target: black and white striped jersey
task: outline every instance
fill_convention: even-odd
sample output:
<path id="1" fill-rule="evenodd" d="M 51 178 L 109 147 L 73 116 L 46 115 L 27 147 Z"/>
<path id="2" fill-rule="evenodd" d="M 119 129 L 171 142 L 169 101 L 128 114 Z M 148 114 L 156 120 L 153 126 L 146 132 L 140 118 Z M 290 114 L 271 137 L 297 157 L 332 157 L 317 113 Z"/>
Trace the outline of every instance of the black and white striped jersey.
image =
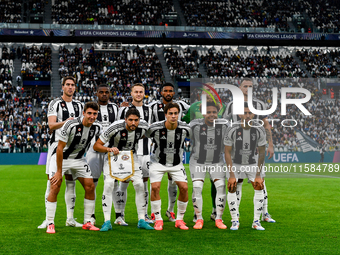
<path id="1" fill-rule="evenodd" d="M 165 116 L 164 109 L 165 105 L 162 100 L 157 100 L 159 101 L 153 102 L 149 105 L 151 107 L 152 111 L 152 122 L 157 122 L 165 120 Z M 173 103 L 177 103 L 179 105 L 180 109 L 179 115 L 178 116 L 178 120 L 181 121 L 181 117 L 182 119 L 184 113 L 191 107 L 183 101 L 181 100 L 177 100 L 179 101 L 173 101 Z"/>
<path id="2" fill-rule="evenodd" d="M 224 145 L 233 147 L 232 151 L 232 155 L 233 163 L 240 164 L 256 164 L 255 156 L 255 152 L 257 147 L 266 145 L 266 133 L 264 127 L 260 126 L 261 127 L 251 127 L 250 129 L 246 130 L 241 127 L 241 125 L 234 125 L 228 128 L 224 140 Z"/>
<path id="3" fill-rule="evenodd" d="M 140 120 L 139 124 L 135 131 L 128 131 L 126 128 L 126 124 L 125 120 L 118 120 L 111 124 L 106 131 L 101 134 L 99 138 L 106 146 L 111 148 L 116 146 L 120 150 L 124 151 L 128 151 L 132 150 L 134 154 L 138 148 L 138 141 L 142 138 L 149 127 L 148 123 L 144 120 Z"/>
<path id="4" fill-rule="evenodd" d="M 153 123 L 146 134 L 146 136 L 152 139 L 154 143 L 154 148 L 151 156 L 151 160 L 166 166 L 173 166 L 177 165 L 181 163 L 183 158 L 183 147 L 185 139 L 190 139 L 191 131 L 190 126 L 186 123 L 178 120 L 178 127 L 174 130 L 168 130 L 165 126 L 165 119 L 164 121 Z"/>
<path id="5" fill-rule="evenodd" d="M 241 119 L 239 116 L 240 115 L 233 115 L 233 102 L 230 102 L 227 106 L 224 113 L 223 112 L 222 118 L 223 118 L 230 121 L 231 120 L 235 123 L 242 120 Z M 264 102 L 258 99 L 254 98 L 253 99 L 253 105 L 255 109 L 260 110 L 266 110 L 266 108 Z M 258 119 L 262 120 L 268 116 L 266 115 L 255 115 L 253 119 Z"/>
<path id="6" fill-rule="evenodd" d="M 125 119 L 126 112 L 131 108 L 135 108 L 139 111 L 140 115 L 140 119 L 146 121 L 149 125 L 151 124 L 152 116 L 152 111 L 150 107 L 146 105 L 145 105 L 138 107 L 134 106 L 131 102 L 128 107 L 121 107 L 119 110 L 119 118 L 121 119 Z M 148 138 L 144 138 L 138 142 L 138 146 L 137 155 L 149 155 L 150 153 L 149 154 L 150 143 Z"/>
<path id="7" fill-rule="evenodd" d="M 113 103 L 109 103 L 106 105 L 100 105 L 98 113 L 97 120 L 102 126 L 104 131 L 108 128 L 110 124 L 119 119 L 118 114 L 118 108 L 117 104 Z"/>
<path id="8" fill-rule="evenodd" d="M 83 106 L 81 102 L 73 99 L 72 102 L 66 102 L 61 98 L 63 97 L 59 97 L 50 102 L 50 103 L 48 107 L 48 112 L 47 117 L 54 116 L 58 117 L 57 118 L 57 122 L 62 122 L 66 120 L 71 117 L 78 118 L 76 117 L 82 116 Z M 58 130 L 54 130 L 51 136 L 50 143 L 51 144 L 58 141 L 60 137 L 60 129 L 56 129 Z"/>
<path id="9" fill-rule="evenodd" d="M 78 117 L 78 118 L 71 120 L 66 121 L 62 128 L 60 130 L 60 140 L 66 143 L 63 153 L 63 159 L 80 159 L 84 157 L 84 154 L 88 151 L 92 139 L 97 136 L 101 133 L 102 129 L 101 125 L 97 122 L 94 123 L 89 127 L 84 126 L 82 122 L 84 117 Z M 57 151 L 55 150 L 53 154 Z"/>
<path id="10" fill-rule="evenodd" d="M 220 122 L 220 119 L 215 120 L 215 127 L 206 125 L 204 119 L 195 119 L 190 122 L 191 132 L 192 130 L 191 137 L 192 150 L 190 158 L 196 160 L 200 164 L 214 164 L 223 162 L 224 148 L 224 139 L 228 127 L 225 123 L 225 120 Z"/>

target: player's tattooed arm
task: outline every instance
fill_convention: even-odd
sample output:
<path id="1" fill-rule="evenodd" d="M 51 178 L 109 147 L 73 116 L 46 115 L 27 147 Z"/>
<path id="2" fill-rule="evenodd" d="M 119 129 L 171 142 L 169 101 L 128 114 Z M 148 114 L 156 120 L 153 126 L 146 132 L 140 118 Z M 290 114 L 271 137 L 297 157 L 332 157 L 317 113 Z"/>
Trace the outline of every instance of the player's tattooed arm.
<path id="1" fill-rule="evenodd" d="M 263 119 L 265 131 L 266 133 L 266 139 L 268 142 L 267 157 L 268 155 L 269 152 L 269 159 L 273 157 L 274 153 L 273 141 L 272 137 L 271 126 L 266 118 L 264 119 Z"/>
<path id="2" fill-rule="evenodd" d="M 233 193 L 237 190 L 236 189 L 237 184 L 235 174 L 233 170 L 232 161 L 231 156 L 232 146 L 225 146 L 225 159 L 227 166 L 228 172 L 229 170 L 229 175 L 227 187 L 229 192 Z"/>

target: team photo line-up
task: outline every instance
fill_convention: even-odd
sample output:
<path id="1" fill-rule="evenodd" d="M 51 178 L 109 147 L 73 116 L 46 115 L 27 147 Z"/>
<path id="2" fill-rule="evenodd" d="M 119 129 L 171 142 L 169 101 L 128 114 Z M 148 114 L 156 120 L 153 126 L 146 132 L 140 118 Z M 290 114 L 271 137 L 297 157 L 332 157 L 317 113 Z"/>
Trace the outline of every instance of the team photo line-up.
<path id="1" fill-rule="evenodd" d="M 233 102 L 225 105 L 212 98 L 206 101 L 206 114 L 201 114 L 201 102 L 196 102 L 190 106 L 181 100 L 173 100 L 175 92 L 173 83 L 165 83 L 161 89 L 161 99 L 148 105 L 143 104 L 145 89 L 143 84 L 137 83 L 131 86 L 132 103 L 124 102 L 119 106 L 109 101 L 110 89 L 104 84 L 97 86 L 97 102 L 88 102 L 84 105 L 73 98 L 76 88 L 75 78 L 66 76 L 62 82 L 63 95 L 50 102 L 48 108 L 48 124 L 51 137 L 48 146 L 48 153 L 46 165 L 47 183 L 45 198 L 46 218 L 38 228 L 51 234 L 55 233 L 54 221 L 57 205 L 57 197 L 65 175 L 65 200 L 67 211 L 66 226 L 81 227 L 86 230 L 101 231 L 108 231 L 112 229 L 111 218 L 112 204 L 115 211 L 115 224 L 123 226 L 129 225 L 125 222 L 125 207 L 127 199 L 127 190 L 130 180 L 133 184 L 138 217 L 138 228 L 150 230 L 163 230 L 160 190 L 162 178 L 167 172 L 168 184 L 168 207 L 165 215 L 171 222 L 175 222 L 175 227 L 184 230 L 189 229 L 183 219 L 188 203 L 188 180 L 182 160 L 184 149 L 191 152 L 189 161 L 190 175 L 193 184 L 192 199 L 194 210 L 194 229 L 202 229 L 204 224 L 202 213 L 203 198 L 202 193 L 206 173 L 209 172 L 211 184 L 212 210 L 210 218 L 215 221 L 215 226 L 220 229 L 228 229 L 221 219 L 227 202 L 231 217 L 231 230 L 238 230 L 240 225 L 239 218 L 239 206 L 241 201 L 243 180 L 247 178 L 254 188 L 254 217 L 251 227 L 256 230 L 265 230 L 260 221 L 275 223 L 268 212 L 268 197 L 264 179 L 265 173 L 262 169 L 264 165 L 266 145 L 268 141 L 267 155 L 270 159 L 274 155 L 271 127 L 265 116 L 254 115 L 249 109 L 248 104 L 244 103 L 244 115 L 233 115 Z M 77 222 L 73 215 L 76 199 L 75 182 L 78 178 L 85 191 L 83 224 Z M 102 205 L 105 223 L 100 228 L 96 227 L 95 201 L 98 196 L 95 190 L 102 172 L 104 177 L 104 187 L 102 197 Z M 253 86 L 252 80 L 246 78 L 239 84 L 247 103 L 248 97 L 248 88 Z M 266 105 L 260 100 L 253 98 L 255 109 L 264 110 Z M 215 84 L 209 83 L 204 85 L 203 93 L 211 94 Z M 247 124 L 251 120 L 258 120 L 264 124 L 255 127 Z M 229 126 L 225 120 L 232 120 L 243 124 Z M 151 187 L 149 196 L 148 182 L 150 178 Z M 151 213 L 149 217 L 149 198 L 151 206 Z M 177 200 L 177 213 L 173 212 Z"/>

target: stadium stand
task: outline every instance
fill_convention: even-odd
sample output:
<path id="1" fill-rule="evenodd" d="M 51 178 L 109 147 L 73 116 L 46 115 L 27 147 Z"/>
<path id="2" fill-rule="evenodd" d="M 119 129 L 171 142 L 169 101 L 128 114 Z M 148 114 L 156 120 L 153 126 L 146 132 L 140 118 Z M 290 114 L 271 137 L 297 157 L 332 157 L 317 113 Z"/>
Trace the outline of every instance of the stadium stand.
<path id="1" fill-rule="evenodd" d="M 0 1 L 0 23 L 20 23 L 22 22 L 21 7 L 21 2 L 16 2 L 8 0 Z"/>
<path id="2" fill-rule="evenodd" d="M 88 1 L 67 1 L 55 0 L 52 9 L 52 15 L 53 23 L 60 24 L 86 24 L 109 25 L 158 25 L 162 19 L 162 14 L 166 14 L 174 10 L 172 2 L 167 0 L 160 1 L 154 0 L 132 1 L 128 0 L 110 1 L 103 0 L 103 1 L 94 0 Z"/>

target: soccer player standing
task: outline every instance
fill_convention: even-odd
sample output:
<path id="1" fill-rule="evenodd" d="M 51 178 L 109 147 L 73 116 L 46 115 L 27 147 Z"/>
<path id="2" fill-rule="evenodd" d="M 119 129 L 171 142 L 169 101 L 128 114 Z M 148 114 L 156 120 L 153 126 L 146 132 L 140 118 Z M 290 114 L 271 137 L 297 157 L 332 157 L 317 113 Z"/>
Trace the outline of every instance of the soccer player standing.
<path id="1" fill-rule="evenodd" d="M 148 106 L 143 104 L 143 100 L 145 95 L 145 86 L 141 83 L 137 83 L 131 86 L 131 90 L 132 102 L 128 106 L 119 108 L 119 115 L 120 119 L 125 119 L 126 112 L 130 109 L 134 108 L 138 110 L 140 114 L 140 118 L 145 121 L 150 125 L 151 124 L 152 114 L 151 108 Z M 138 149 L 136 153 L 140 161 L 141 169 L 143 174 L 143 178 L 145 198 L 145 219 L 149 224 L 154 222 L 149 218 L 148 213 L 148 205 L 149 197 L 148 184 L 149 174 L 150 154 L 149 150 L 150 146 L 149 138 L 145 138 L 138 141 Z M 119 193 L 124 195 L 117 200 L 120 201 L 119 206 L 125 208 L 126 200 L 127 189 L 129 182 L 121 182 L 120 185 Z M 120 204 L 124 203 L 124 205 Z"/>
<path id="2" fill-rule="evenodd" d="M 142 179 L 142 172 L 139 166 L 139 159 L 135 152 L 138 150 L 138 141 L 143 138 L 145 132 L 149 129 L 148 123 L 143 120 L 140 120 L 140 115 L 138 109 L 131 108 L 126 113 L 125 120 L 119 120 L 111 124 L 105 132 L 103 132 L 93 147 L 97 151 L 102 153 L 113 152 L 115 156 L 121 151 L 133 151 L 133 155 L 135 171 L 134 175 L 130 178 L 128 180 L 133 182 L 136 194 L 135 199 L 138 216 L 138 227 L 144 229 L 152 230 L 153 229 L 145 220 L 145 215 L 143 206 L 145 205 L 144 191 L 144 187 Z M 102 203 L 105 221 L 100 231 L 107 231 L 112 229 L 111 220 L 112 196 L 113 187 L 115 180 L 110 176 L 109 161 L 105 159 L 104 168 L 104 189 L 102 199 Z"/>
<path id="3" fill-rule="evenodd" d="M 202 208 L 203 201 L 202 196 L 202 191 L 206 172 L 210 172 L 210 179 L 212 180 L 217 192 L 215 200 L 216 208 L 216 213 L 215 224 L 217 228 L 224 229 L 228 228 L 222 223 L 222 216 L 224 211 L 226 200 L 226 187 L 225 182 L 226 176 L 226 172 L 224 168 L 223 156 L 224 148 L 223 139 L 226 133 L 227 125 L 218 122 L 218 113 L 221 108 L 212 101 L 208 101 L 206 115 L 204 115 L 204 119 L 196 119 L 190 122 L 190 126 L 192 131 L 191 140 L 192 146 L 192 150 L 190 158 L 190 171 L 193 184 L 193 190 L 192 199 L 196 217 L 197 217 L 196 223 L 193 228 L 196 229 L 202 229 L 203 225 Z"/>
<path id="4" fill-rule="evenodd" d="M 273 142 L 272 137 L 271 126 L 268 121 L 266 116 L 254 115 L 254 119 L 263 121 L 263 126 L 266 132 L 266 138 L 268 142 L 267 157 L 269 153 L 269 160 L 274 154 Z M 264 180 L 264 190 L 263 188 L 264 195 L 264 199 L 262 215 L 262 220 L 268 222 L 273 223 L 277 222 L 271 218 L 271 216 L 268 212 L 268 194 L 266 186 Z M 232 115 L 233 109 L 233 102 L 230 102 L 227 107 L 222 117 L 227 120 L 232 120 L 233 122 L 237 122 L 241 120 L 240 115 Z M 244 102 L 248 102 L 248 88 L 253 86 L 253 82 L 251 78 L 245 78 L 241 81 L 240 88 L 243 93 L 244 97 Z M 238 182 L 236 193 L 237 197 L 237 203 L 239 207 L 241 201 L 243 180 L 241 177 Z M 253 97 L 253 104 L 257 110 L 265 110 L 265 106 L 264 102 Z M 260 176 L 265 177 L 265 173 L 263 171 Z M 257 161 L 257 155 L 256 158 Z"/>
<path id="5" fill-rule="evenodd" d="M 97 95 L 99 107 L 98 115 L 97 120 L 102 126 L 104 132 L 108 128 L 109 125 L 118 119 L 118 106 L 114 103 L 109 102 L 110 95 L 110 91 L 108 86 L 104 84 L 100 84 L 97 89 Z M 94 151 L 93 146 L 96 141 L 97 141 L 98 137 L 94 137 L 91 143 L 90 148 L 86 155 L 86 159 L 91 169 L 92 174 L 95 187 L 95 195 L 96 193 L 96 188 L 98 184 L 99 179 L 103 170 L 103 166 L 105 157 L 105 153 L 101 153 Z M 92 224 L 95 225 L 95 216 L 93 213 L 92 217 Z M 115 188 L 114 191 L 115 194 Z M 116 209 L 116 204 L 115 207 Z"/>
<path id="6" fill-rule="evenodd" d="M 236 188 L 237 186 L 237 178 L 248 178 L 251 182 L 255 191 L 254 198 L 254 218 L 252 228 L 259 230 L 265 230 L 261 225 L 259 220 L 261 215 L 263 205 L 264 195 L 263 190 L 264 186 L 261 174 L 262 167 L 264 164 L 266 140 L 266 134 L 263 126 L 255 127 L 251 127 L 248 122 L 253 119 L 254 114 L 250 112 L 247 102 L 246 104 L 245 102 L 244 115 L 239 115 L 241 119 L 241 125 L 233 124 L 232 127 L 228 128 L 224 141 L 225 147 L 225 160 L 229 171 L 228 186 L 228 194 L 227 198 L 232 220 L 232 225 L 231 230 L 238 230 L 240 224 L 238 217 L 239 208 L 237 204 Z M 259 156 L 257 165 L 256 166 L 255 153 L 256 149 L 258 149 Z"/>
<path id="7" fill-rule="evenodd" d="M 183 219 L 188 203 L 188 189 L 186 172 L 182 162 L 184 142 L 186 138 L 190 139 L 190 126 L 184 122 L 178 121 L 178 116 L 180 112 L 180 108 L 178 104 L 170 102 L 164 108 L 166 120 L 154 123 L 150 127 L 146 134 L 146 136 L 152 139 L 155 144 L 151 157 L 150 172 L 150 180 L 152 189 L 151 196 L 151 208 L 152 212 L 155 216 L 155 223 L 154 228 L 157 230 L 163 230 L 163 220 L 161 216 L 161 200 L 159 192 L 160 192 L 161 181 L 164 174 L 167 172 L 178 187 L 180 192 L 177 203 L 177 215 L 175 227 L 185 230 L 189 229 L 184 222 Z"/>
<path id="8" fill-rule="evenodd" d="M 60 136 L 60 128 L 64 125 L 67 120 L 70 120 L 80 116 L 82 112 L 82 104 L 78 100 L 74 100 L 73 96 L 76 87 L 74 78 L 70 76 L 63 78 L 62 85 L 63 95 L 55 99 L 49 104 L 48 109 L 48 121 L 49 129 L 52 133 L 51 138 L 48 144 L 48 152 L 46 166 L 46 172 L 48 180 L 45 195 L 45 208 L 46 206 L 47 197 L 50 192 L 50 187 L 49 172 L 51 156 L 55 151 L 57 147 Z M 72 178 L 72 175 L 69 173 L 65 173 L 65 181 L 66 185 L 65 196 L 65 200 L 67 211 L 67 217 L 66 226 L 81 227 L 83 225 L 75 221 L 74 216 L 74 209 L 76 197 L 75 188 L 75 182 Z M 47 227 L 47 220 L 45 219 L 44 221 L 38 228 L 42 229 Z"/>
<path id="9" fill-rule="evenodd" d="M 57 196 L 60 190 L 62 181 L 62 177 L 66 171 L 70 171 L 74 180 L 78 179 L 84 188 L 85 189 L 84 210 L 84 222 L 83 229 L 94 230 L 100 230 L 91 224 L 91 216 L 94 210 L 95 199 L 93 178 L 92 177 L 90 168 L 85 159 L 84 155 L 90 146 L 92 138 L 99 135 L 101 131 L 101 126 L 99 123 L 95 123 L 99 108 L 97 103 L 91 102 L 87 102 L 84 108 L 83 117 L 79 117 L 75 119 L 66 121 L 61 130 L 58 145 L 50 160 L 50 173 L 49 171 L 51 185 L 50 192 L 47 199 L 46 208 L 46 218 L 48 222 L 47 233 L 54 234 L 55 232 L 54 220 L 57 206 Z"/>
<path id="10" fill-rule="evenodd" d="M 182 101 L 181 100 L 177 101 L 172 101 L 175 94 L 174 89 L 174 85 L 170 83 L 165 83 L 162 87 L 161 91 L 162 99 L 157 101 L 150 104 L 152 111 L 152 122 L 165 121 L 165 114 L 164 110 L 166 105 L 172 102 L 177 103 L 179 107 L 178 120 L 180 121 L 184 113 L 189 109 L 189 105 Z M 177 185 L 172 181 L 170 176 L 168 174 L 168 208 L 166 212 L 166 216 L 168 217 L 170 221 L 174 222 L 176 219 L 174 212 L 174 207 L 176 202 L 177 192 Z"/>

